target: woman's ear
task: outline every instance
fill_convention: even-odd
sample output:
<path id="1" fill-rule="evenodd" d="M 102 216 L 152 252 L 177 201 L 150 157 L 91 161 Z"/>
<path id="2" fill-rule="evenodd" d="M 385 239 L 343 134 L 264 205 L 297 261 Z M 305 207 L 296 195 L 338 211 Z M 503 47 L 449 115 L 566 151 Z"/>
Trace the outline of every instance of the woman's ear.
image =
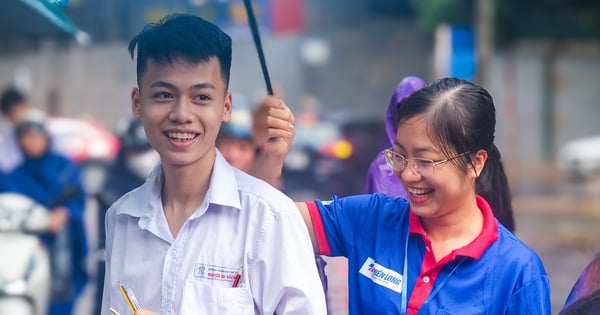
<path id="1" fill-rule="evenodd" d="M 488 154 L 487 151 L 483 150 L 478 150 L 472 160 L 472 163 L 471 174 L 475 179 L 479 177 L 483 169 L 488 158 Z"/>

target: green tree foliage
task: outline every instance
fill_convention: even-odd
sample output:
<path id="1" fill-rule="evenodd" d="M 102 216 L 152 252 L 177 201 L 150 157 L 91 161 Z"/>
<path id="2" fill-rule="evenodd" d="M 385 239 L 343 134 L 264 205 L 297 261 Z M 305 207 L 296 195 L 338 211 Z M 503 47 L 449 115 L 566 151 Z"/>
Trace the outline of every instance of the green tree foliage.
<path id="1" fill-rule="evenodd" d="M 507 43 L 519 38 L 552 38 L 560 40 L 565 39 L 600 39 L 600 1 L 594 0 L 498 0 L 496 16 L 497 40 L 501 43 Z"/>
<path id="2" fill-rule="evenodd" d="M 474 19 L 474 0 L 411 0 L 417 16 L 417 24 L 422 30 L 428 33 L 433 33 L 438 25 L 443 23 L 461 26 L 466 26 L 473 25 Z"/>
<path id="3" fill-rule="evenodd" d="M 506 44 L 520 38 L 586 39 L 600 40 L 600 0 L 496 0 L 496 19 L 495 24 L 496 32 L 495 36 L 498 44 Z M 417 21 L 420 28 L 431 34 L 439 24 L 444 23 L 456 25 L 474 25 L 476 13 L 476 0 L 411 0 L 417 16 Z"/>

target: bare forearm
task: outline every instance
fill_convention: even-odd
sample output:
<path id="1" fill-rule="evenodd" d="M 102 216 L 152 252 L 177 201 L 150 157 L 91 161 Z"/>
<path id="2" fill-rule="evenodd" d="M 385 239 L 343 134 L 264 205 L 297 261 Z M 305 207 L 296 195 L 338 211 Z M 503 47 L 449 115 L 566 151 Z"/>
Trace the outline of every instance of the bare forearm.
<path id="1" fill-rule="evenodd" d="M 282 187 L 282 180 L 281 176 L 285 157 L 274 156 L 267 154 L 259 154 L 255 160 L 251 169 L 250 174 L 265 181 L 276 188 L 281 189 Z"/>

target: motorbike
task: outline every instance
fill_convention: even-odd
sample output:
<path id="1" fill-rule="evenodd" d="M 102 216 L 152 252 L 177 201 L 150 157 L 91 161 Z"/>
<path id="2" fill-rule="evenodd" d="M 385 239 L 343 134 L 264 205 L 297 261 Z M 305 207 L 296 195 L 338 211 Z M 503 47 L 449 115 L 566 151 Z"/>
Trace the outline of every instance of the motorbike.
<path id="1" fill-rule="evenodd" d="M 14 193 L 0 193 L 0 315 L 44 315 L 47 310 L 50 294 L 51 274 L 49 254 L 39 239 L 37 234 L 47 230 L 50 220 L 50 212 L 44 207 L 38 204 L 28 197 Z"/>

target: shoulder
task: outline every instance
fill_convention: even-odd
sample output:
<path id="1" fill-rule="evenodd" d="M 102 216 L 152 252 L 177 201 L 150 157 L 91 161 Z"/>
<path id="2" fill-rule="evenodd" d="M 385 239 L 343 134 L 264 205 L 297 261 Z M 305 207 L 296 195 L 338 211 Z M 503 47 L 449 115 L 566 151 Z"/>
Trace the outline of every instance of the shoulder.
<path id="1" fill-rule="evenodd" d="M 405 199 L 392 197 L 381 193 L 349 196 L 340 198 L 334 195 L 331 200 L 325 201 L 316 200 L 316 203 L 319 208 L 322 217 L 326 221 L 334 221 L 334 225 L 345 224 L 353 227 L 358 226 L 365 230 L 389 231 L 391 229 L 397 229 L 405 224 L 402 222 L 408 222 L 409 204 Z"/>
<path id="2" fill-rule="evenodd" d="M 548 276 L 541 260 L 537 253 L 531 248 L 511 232 L 507 230 L 504 226 L 499 225 L 498 230 L 498 239 L 496 243 L 497 256 L 493 259 L 507 268 L 517 272 L 515 274 L 522 278 L 522 281 L 526 282 L 536 278 Z M 497 257 L 502 257 L 502 259 L 497 259 Z"/>
<path id="3" fill-rule="evenodd" d="M 409 210 L 409 204 L 407 200 L 401 197 L 393 197 L 383 193 L 375 193 L 373 194 L 365 194 L 342 197 L 332 196 L 332 199 L 325 201 L 317 200 L 317 203 L 322 207 L 334 207 L 343 208 L 344 211 L 353 209 L 362 210 L 368 209 L 371 214 L 377 213 L 382 214 L 398 213 L 398 210 Z"/>
<path id="4" fill-rule="evenodd" d="M 252 210 L 261 209 L 267 210 L 273 213 L 286 212 L 298 212 L 294 203 L 286 194 L 262 180 L 252 176 L 240 170 L 234 169 L 234 173 L 236 178 L 239 197 L 242 208 L 244 208 L 251 204 L 255 205 Z"/>

